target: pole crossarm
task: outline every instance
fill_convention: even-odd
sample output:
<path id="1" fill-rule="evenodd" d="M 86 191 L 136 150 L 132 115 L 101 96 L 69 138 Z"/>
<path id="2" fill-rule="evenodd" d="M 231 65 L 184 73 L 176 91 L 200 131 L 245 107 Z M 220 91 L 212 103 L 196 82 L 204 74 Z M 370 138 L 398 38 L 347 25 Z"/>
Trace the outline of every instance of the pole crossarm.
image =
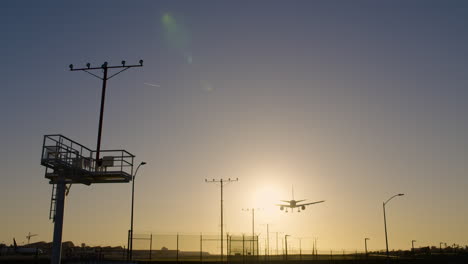
<path id="1" fill-rule="evenodd" d="M 141 61 L 141 64 L 137 65 L 131 65 L 113 66 L 108 66 L 107 67 L 106 62 L 100 67 L 95 67 L 77 68 L 73 68 L 73 64 L 70 65 L 70 71 L 80 71 L 95 70 L 107 68 L 110 69 L 124 68 L 141 67 L 143 66 L 143 61 Z"/>
<path id="2" fill-rule="evenodd" d="M 238 180 L 238 178 L 234 179 L 228 178 L 227 180 L 221 179 L 213 179 L 211 180 L 205 179 L 206 184 L 207 183 L 213 183 L 217 184 L 218 183 L 223 186 L 230 183 L 235 182 L 239 181 Z"/>

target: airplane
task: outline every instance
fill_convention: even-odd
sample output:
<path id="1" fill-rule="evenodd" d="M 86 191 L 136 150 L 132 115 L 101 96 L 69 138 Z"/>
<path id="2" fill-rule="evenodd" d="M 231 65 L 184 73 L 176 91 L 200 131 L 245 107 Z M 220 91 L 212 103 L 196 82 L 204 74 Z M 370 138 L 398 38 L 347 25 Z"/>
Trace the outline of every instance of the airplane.
<path id="1" fill-rule="evenodd" d="M 9 253 L 25 255 L 35 255 L 43 253 L 43 252 L 41 249 L 35 248 L 19 247 L 16 242 L 15 238 L 13 238 L 13 243 L 14 241 L 13 247 L 5 247 L 0 251 L 4 251 L 1 253 L 5 253 L 9 254 Z"/>
<path id="2" fill-rule="evenodd" d="M 286 208 L 285 212 L 288 212 L 288 208 L 290 208 L 292 213 L 294 210 L 294 208 L 298 208 L 298 212 L 301 212 L 301 209 L 304 210 L 306 209 L 306 206 L 319 203 L 325 202 L 325 200 L 308 203 L 301 203 L 303 204 L 299 203 L 307 200 L 303 199 L 305 200 L 294 200 L 294 191 L 292 187 L 292 200 L 281 200 L 281 202 L 289 203 L 287 204 L 277 204 L 275 205 L 280 206 L 280 210 L 284 210 Z"/>

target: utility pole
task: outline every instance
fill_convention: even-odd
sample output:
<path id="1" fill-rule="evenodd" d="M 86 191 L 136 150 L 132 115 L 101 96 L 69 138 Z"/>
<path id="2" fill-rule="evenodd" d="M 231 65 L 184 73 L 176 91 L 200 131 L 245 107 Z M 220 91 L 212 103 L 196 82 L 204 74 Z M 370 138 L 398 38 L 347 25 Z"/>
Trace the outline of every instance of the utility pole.
<path id="1" fill-rule="evenodd" d="M 101 99 L 100 114 L 98 130 L 98 134 L 96 152 L 96 169 L 101 165 L 102 161 L 100 158 L 101 139 L 104 108 L 106 89 L 107 80 L 108 80 L 122 72 L 131 68 L 136 67 L 143 67 L 143 60 L 139 60 L 139 65 L 124 65 L 127 63 L 124 61 L 121 62 L 122 66 L 108 66 L 108 62 L 104 62 L 100 67 L 91 67 L 90 63 L 86 63 L 87 68 L 79 68 L 75 69 L 72 63 L 69 67 L 71 71 L 82 71 L 86 72 L 95 77 L 103 81 L 102 88 Z M 114 74 L 108 77 L 108 69 L 122 69 Z M 93 70 L 103 70 L 103 76 L 101 77 L 91 72 Z"/>
<path id="2" fill-rule="evenodd" d="M 234 179 L 236 180 L 231 180 L 231 178 L 227 178 L 229 179 L 227 180 L 220 179 L 218 180 L 213 179 L 210 181 L 206 179 L 205 180 L 206 183 L 218 183 L 220 184 L 221 194 L 220 205 L 221 203 L 221 232 L 220 236 L 221 240 L 221 262 L 223 262 L 223 186 L 226 184 L 233 182 L 237 182 L 238 180 L 238 178 Z"/>

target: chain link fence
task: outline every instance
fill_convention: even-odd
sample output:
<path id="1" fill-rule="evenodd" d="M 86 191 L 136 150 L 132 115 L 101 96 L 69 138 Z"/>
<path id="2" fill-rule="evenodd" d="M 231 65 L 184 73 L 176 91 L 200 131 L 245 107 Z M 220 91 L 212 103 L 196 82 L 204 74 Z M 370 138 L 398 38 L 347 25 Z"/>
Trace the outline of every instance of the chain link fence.
<path id="1" fill-rule="evenodd" d="M 231 262 L 241 262 L 287 260 L 337 260 L 350 259 L 355 260 L 368 258 L 365 253 L 361 251 L 329 250 L 317 250 L 317 241 L 313 239 L 297 238 L 291 236 L 278 238 L 273 238 L 268 241 L 267 238 L 256 236 L 240 234 L 226 234 L 223 238 L 223 251 L 221 255 L 221 239 L 219 235 L 207 234 L 135 234 L 133 244 L 133 260 L 182 261 L 220 262 L 221 260 Z"/>

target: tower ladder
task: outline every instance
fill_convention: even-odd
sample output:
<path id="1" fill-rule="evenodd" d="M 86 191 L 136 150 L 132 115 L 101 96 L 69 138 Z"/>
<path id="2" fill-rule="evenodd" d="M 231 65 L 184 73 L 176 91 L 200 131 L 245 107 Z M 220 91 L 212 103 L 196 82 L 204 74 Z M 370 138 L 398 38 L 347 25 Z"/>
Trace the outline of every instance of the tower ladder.
<path id="1" fill-rule="evenodd" d="M 56 203 L 56 184 L 53 184 L 52 187 L 51 201 L 50 206 L 49 219 L 53 220 L 54 223 L 55 221 Z"/>

